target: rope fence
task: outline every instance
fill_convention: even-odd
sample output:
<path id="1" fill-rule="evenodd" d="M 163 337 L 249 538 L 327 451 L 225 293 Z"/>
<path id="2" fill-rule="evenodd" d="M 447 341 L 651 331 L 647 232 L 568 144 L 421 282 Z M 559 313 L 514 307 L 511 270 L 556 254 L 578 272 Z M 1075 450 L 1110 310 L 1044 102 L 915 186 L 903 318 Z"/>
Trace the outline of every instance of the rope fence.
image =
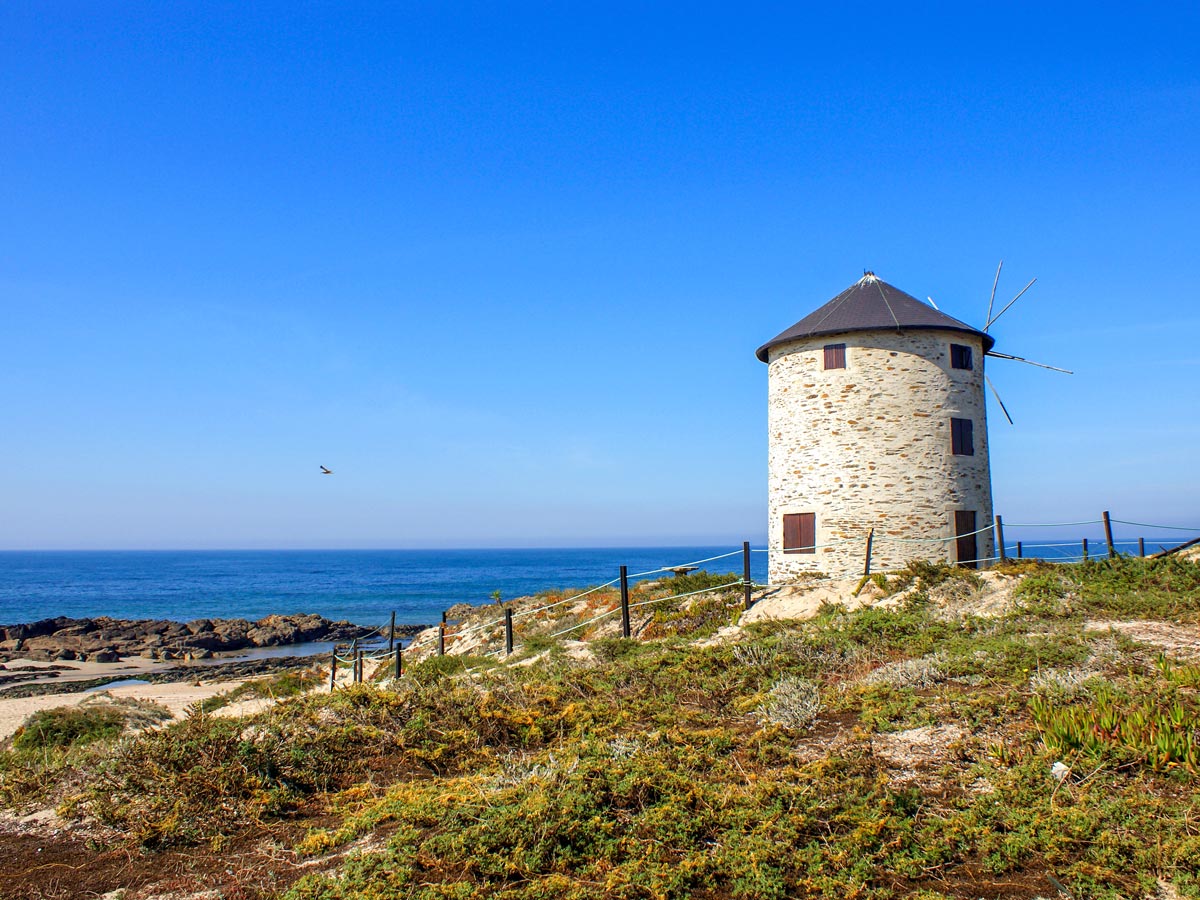
<path id="1" fill-rule="evenodd" d="M 335 647 L 330 654 L 330 689 L 336 688 L 338 665 L 351 667 L 353 683 L 363 682 L 366 663 L 392 663 L 394 679 L 402 676 L 404 655 L 435 653 L 446 656 L 447 639 L 458 645 L 474 634 L 482 636 L 477 644 L 466 647 L 484 658 L 511 655 L 514 651 L 514 622 L 580 601 L 617 586 L 620 601 L 596 615 L 539 637 L 553 640 L 620 614 L 622 637 L 631 637 L 630 612 L 651 605 L 672 603 L 706 594 L 714 594 L 743 588 L 745 610 L 751 607 L 753 590 L 768 590 L 798 583 L 815 584 L 856 575 L 858 571 L 834 573 L 814 571 L 787 582 L 754 582 L 751 577 L 751 554 L 797 550 L 773 546 L 752 548 L 747 541 L 742 548 L 676 565 L 667 565 L 630 575 L 623 565 L 618 577 L 542 605 L 515 610 L 503 605 L 501 618 L 461 628 L 443 612 L 441 624 L 405 645 L 396 639 L 395 612 L 388 626 L 373 629 L 368 638 L 387 638 L 387 649 L 360 647 L 357 640 L 343 653 Z M 968 540 L 993 533 L 994 554 L 987 556 L 964 557 L 966 565 L 1001 563 L 1015 559 L 1042 559 L 1056 563 L 1081 563 L 1124 555 L 1146 556 L 1145 537 L 1115 539 L 1113 524 L 1159 531 L 1191 533 L 1200 536 L 1200 528 L 1142 523 L 1112 518 L 1106 510 L 1099 519 L 1074 522 L 1042 523 L 1004 523 L 1000 516 L 981 528 L 948 536 L 903 538 L 869 529 L 865 534 L 804 546 L 805 553 L 853 545 L 865 546 L 863 577 L 870 576 L 873 555 L 880 545 L 933 546 Z M 704 564 L 740 556 L 743 561 L 743 577 L 719 585 L 629 602 L 629 582 L 672 573 L 677 578 Z M 1006 543 L 1004 529 L 1078 528 L 1103 525 L 1103 538 Z M 1160 547 L 1160 556 L 1200 542 L 1200 537 L 1172 549 Z M 503 644 L 496 650 L 486 647 L 503 628 Z M 880 553 L 879 557 L 895 560 L 897 556 Z"/>

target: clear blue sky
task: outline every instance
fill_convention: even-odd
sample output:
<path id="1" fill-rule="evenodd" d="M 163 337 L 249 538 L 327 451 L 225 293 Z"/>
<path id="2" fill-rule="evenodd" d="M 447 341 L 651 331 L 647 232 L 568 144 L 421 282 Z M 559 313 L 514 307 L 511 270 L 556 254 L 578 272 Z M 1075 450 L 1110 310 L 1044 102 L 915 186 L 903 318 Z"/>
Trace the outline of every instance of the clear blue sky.
<path id="1" fill-rule="evenodd" d="M 1018 423 L 990 410 L 995 507 L 1011 522 L 1092 519 L 1104 508 L 1132 520 L 1200 525 L 1199 302 L 1193 281 L 1200 241 L 1200 6 L 939 5 L 647 4 L 36 3 L 0 5 L 0 445 L 6 476 L 0 504 L 0 548 L 505 546 L 760 541 L 766 533 L 766 369 L 753 350 L 858 278 L 864 269 L 979 326 L 997 261 L 1003 257 L 1002 300 L 1035 275 L 1040 281 L 993 330 L 1000 349 L 1076 370 L 1070 377 L 994 360 L 988 368 Z"/>

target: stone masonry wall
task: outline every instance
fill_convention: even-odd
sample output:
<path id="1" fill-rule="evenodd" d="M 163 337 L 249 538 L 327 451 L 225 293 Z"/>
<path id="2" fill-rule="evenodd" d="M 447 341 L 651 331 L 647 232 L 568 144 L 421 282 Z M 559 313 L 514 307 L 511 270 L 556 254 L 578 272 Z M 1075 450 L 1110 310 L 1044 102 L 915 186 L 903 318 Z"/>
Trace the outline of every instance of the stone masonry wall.
<path id="1" fill-rule="evenodd" d="M 860 332 L 804 339 L 771 348 L 769 360 L 769 576 L 772 583 L 791 581 L 802 572 L 845 574 L 862 571 L 867 533 L 875 527 L 872 571 L 900 568 L 912 558 L 956 561 L 955 510 L 975 510 L 977 529 L 993 522 L 983 375 L 983 340 L 966 333 L 936 330 Z M 788 513 L 815 513 L 817 551 L 810 553 L 783 553 L 783 516 Z M 950 418 L 971 418 L 975 453 L 971 456 L 952 454 Z M 823 347 L 832 343 L 846 343 L 846 368 L 825 370 Z M 950 343 L 972 347 L 972 370 L 950 368 Z M 993 556 L 992 532 L 977 534 L 979 559 Z M 945 542 L 905 544 L 894 539 L 946 538 Z"/>

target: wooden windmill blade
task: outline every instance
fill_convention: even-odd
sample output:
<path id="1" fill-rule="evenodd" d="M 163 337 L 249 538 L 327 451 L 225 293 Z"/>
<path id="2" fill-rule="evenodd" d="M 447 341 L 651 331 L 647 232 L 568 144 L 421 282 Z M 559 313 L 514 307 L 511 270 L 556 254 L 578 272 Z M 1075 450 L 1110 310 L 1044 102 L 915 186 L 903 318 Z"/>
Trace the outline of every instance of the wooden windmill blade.
<path id="1" fill-rule="evenodd" d="M 988 376 L 984 373 L 984 378 L 988 386 L 991 390 L 1010 425 L 1014 425 L 1015 423 L 1008 411 L 995 386 Z"/>
<path id="2" fill-rule="evenodd" d="M 1066 374 L 1074 374 L 1074 371 L 1034 361 L 1019 356 L 1003 353 L 993 350 L 989 350 L 984 354 L 987 356 L 1016 361 Z"/>
<path id="3" fill-rule="evenodd" d="M 1034 278 L 994 317 L 990 317 L 985 325 L 985 331 L 1009 309 L 1038 279 Z M 990 315 L 990 308 L 991 304 L 989 304 L 989 317 Z"/>
<path id="4" fill-rule="evenodd" d="M 993 306 L 995 294 L 997 289 L 998 281 L 1003 264 L 1003 260 L 1001 260 L 998 265 L 989 301 L 987 312 L 985 319 L 986 323 L 984 329 L 985 333 L 992 320 L 991 313 Z"/>
<path id="5" fill-rule="evenodd" d="M 1003 264 L 1002 259 L 997 268 L 989 301 L 986 322 L 983 329 L 984 333 L 1028 291 L 1038 279 L 1033 278 L 997 313 L 993 317 L 992 312 L 1000 274 Z M 1015 361 L 1066 374 L 1074 374 L 1071 370 L 1033 361 L 1022 357 L 986 348 L 983 355 L 987 356 Z M 1010 425 L 1015 424 L 997 389 L 989 377 L 985 373 L 984 378 Z"/>

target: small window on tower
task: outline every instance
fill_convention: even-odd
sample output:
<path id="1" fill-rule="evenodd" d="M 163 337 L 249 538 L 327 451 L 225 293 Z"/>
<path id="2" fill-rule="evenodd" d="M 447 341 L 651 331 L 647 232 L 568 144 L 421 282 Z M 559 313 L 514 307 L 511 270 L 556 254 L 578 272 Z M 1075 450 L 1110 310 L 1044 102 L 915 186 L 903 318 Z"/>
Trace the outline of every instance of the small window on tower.
<path id="1" fill-rule="evenodd" d="M 826 370 L 831 369 L 842 369 L 846 368 L 846 344 L 842 343 L 838 344 L 824 345 L 824 367 Z"/>
<path id="2" fill-rule="evenodd" d="M 957 455 L 974 455 L 973 436 L 973 421 L 968 419 L 951 418 L 952 454 Z"/>
<path id="3" fill-rule="evenodd" d="M 951 364 L 952 368 L 969 370 L 973 369 L 972 354 L 972 347 L 964 345 L 951 344 L 950 348 Z"/>
<path id="4" fill-rule="evenodd" d="M 783 553 L 815 553 L 815 513 L 800 513 L 798 514 L 784 514 L 783 519 Z"/>

